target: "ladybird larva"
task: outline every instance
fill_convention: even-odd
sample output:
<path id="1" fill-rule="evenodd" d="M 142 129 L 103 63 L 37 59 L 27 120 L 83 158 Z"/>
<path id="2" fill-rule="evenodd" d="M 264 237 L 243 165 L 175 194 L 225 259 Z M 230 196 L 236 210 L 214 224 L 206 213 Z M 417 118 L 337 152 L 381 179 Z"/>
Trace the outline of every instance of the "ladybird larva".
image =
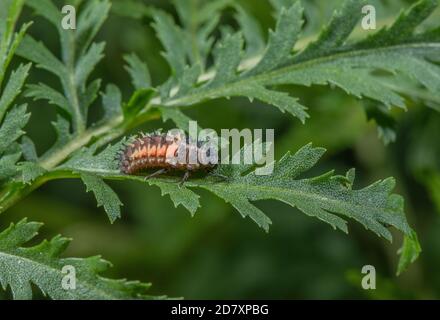
<path id="1" fill-rule="evenodd" d="M 170 171 L 186 171 L 182 183 L 189 178 L 190 173 L 195 171 L 212 169 L 217 164 L 201 162 L 199 157 L 203 143 L 199 141 L 193 142 L 186 135 L 163 133 L 158 132 L 150 134 L 142 134 L 126 145 L 120 154 L 119 161 L 119 167 L 122 173 L 130 175 L 135 175 L 143 171 L 150 169 L 159 169 L 145 178 L 151 178 Z M 190 155 L 195 153 L 196 157 Z M 209 157 L 209 149 L 207 152 Z"/>

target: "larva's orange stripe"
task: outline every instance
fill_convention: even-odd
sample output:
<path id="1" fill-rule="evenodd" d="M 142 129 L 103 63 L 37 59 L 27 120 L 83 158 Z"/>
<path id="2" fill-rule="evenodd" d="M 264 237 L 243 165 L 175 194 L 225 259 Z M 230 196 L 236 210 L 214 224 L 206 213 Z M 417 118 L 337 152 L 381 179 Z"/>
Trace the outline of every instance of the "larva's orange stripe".
<path id="1" fill-rule="evenodd" d="M 164 158 L 166 155 L 167 147 L 169 146 L 165 145 L 159 145 L 157 148 L 156 157 L 160 158 Z"/>
<path id="2" fill-rule="evenodd" d="M 143 148 L 139 150 L 139 153 L 138 158 L 142 158 L 146 156 L 147 154 L 147 149 L 148 148 L 144 147 Z"/>
<path id="3" fill-rule="evenodd" d="M 146 157 L 156 157 L 157 149 L 156 145 L 151 145 L 150 147 L 149 145 L 148 151 L 146 155 Z"/>
<path id="4" fill-rule="evenodd" d="M 131 159 L 137 159 L 145 157 L 147 153 L 147 149 L 144 147 L 145 148 L 135 150 L 132 154 L 131 157 Z"/>
<path id="5" fill-rule="evenodd" d="M 185 140 L 171 141 L 167 140 L 165 135 L 151 135 L 141 137 L 135 140 L 123 150 L 120 160 L 120 167 L 121 171 L 127 174 L 135 174 L 146 169 L 159 168 L 163 168 L 179 170 L 189 170 L 193 171 L 205 168 L 209 168 L 213 166 L 209 166 L 200 164 L 195 165 L 191 165 L 187 163 L 177 163 L 171 160 L 176 157 L 182 143 L 186 144 Z M 186 162 L 188 157 L 187 151 L 182 151 Z"/>

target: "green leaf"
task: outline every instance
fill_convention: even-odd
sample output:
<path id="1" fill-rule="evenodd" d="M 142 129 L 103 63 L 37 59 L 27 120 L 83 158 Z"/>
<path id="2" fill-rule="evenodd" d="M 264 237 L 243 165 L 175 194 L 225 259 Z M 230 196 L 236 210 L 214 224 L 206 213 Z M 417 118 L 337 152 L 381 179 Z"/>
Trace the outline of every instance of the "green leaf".
<path id="1" fill-rule="evenodd" d="M 399 275 L 407 269 L 409 265 L 415 262 L 420 254 L 422 250 L 420 244 L 419 245 L 417 234 L 412 229 L 409 234 L 404 236 L 404 241 L 402 247 L 398 252 L 400 255 L 399 263 L 398 264 L 397 275 Z"/>
<path id="2" fill-rule="evenodd" d="M 85 90 L 83 88 L 79 91 L 81 95 L 79 99 L 81 107 L 81 111 L 85 118 L 88 111 L 88 109 L 97 98 L 98 96 L 99 91 L 101 87 L 101 79 L 96 79 L 90 83 Z"/>
<path id="3" fill-rule="evenodd" d="M 288 8 L 292 6 L 297 0 L 269 0 L 269 1 L 276 10 L 276 11 L 280 12 L 283 8 Z"/>
<path id="4" fill-rule="evenodd" d="M 42 224 L 23 220 L 16 224 L 11 224 L 9 228 L 0 233 L 0 282 L 3 289 L 10 287 L 14 299 L 32 299 L 32 293 L 31 284 L 35 284 L 49 298 L 59 300 L 98 300 L 131 299 L 148 299 L 155 298 L 147 295 L 150 285 L 136 281 L 116 280 L 105 278 L 100 275 L 112 265 L 98 256 L 86 258 L 61 258 L 60 256 L 65 250 L 71 240 L 61 236 L 57 236 L 48 241 L 46 240 L 36 245 L 29 247 L 22 247 L 28 242 L 34 239 Z M 62 285 L 66 275 L 72 275 L 74 271 L 75 284 L 74 289 L 64 289 Z M 73 286 L 72 282 L 67 283 Z"/>
<path id="5" fill-rule="evenodd" d="M 299 1 L 286 10 L 283 9 L 278 20 L 276 29 L 274 32 L 270 31 L 269 41 L 265 52 L 261 60 L 256 67 L 252 69 L 251 74 L 257 74 L 269 71 L 280 66 L 289 61 L 291 57 L 291 53 L 300 33 L 303 22 L 302 16 L 303 14 L 303 9 Z"/>
<path id="6" fill-rule="evenodd" d="M 53 127 L 54 127 L 57 138 L 55 143 L 54 144 L 41 158 L 42 161 L 46 160 L 48 156 L 49 156 L 55 151 L 61 148 L 67 144 L 72 138 L 72 134 L 70 132 L 70 126 L 69 121 L 64 118 L 60 115 L 57 115 L 57 117 L 56 121 L 52 122 Z"/>
<path id="7" fill-rule="evenodd" d="M 125 68 L 129 73 L 132 79 L 133 86 L 137 90 L 151 88 L 151 80 L 149 71 L 148 67 L 145 63 L 141 61 L 137 55 L 133 53 L 133 54 L 124 56 L 124 58 L 127 64 Z"/>
<path id="8" fill-rule="evenodd" d="M 41 16 L 48 20 L 55 27 L 60 31 L 62 30 L 60 22 L 62 18 L 61 11 L 54 4 L 51 0 L 42 0 L 38 1 L 26 1 L 26 5 L 30 7 L 34 10 L 36 14 Z"/>
<path id="9" fill-rule="evenodd" d="M 226 8 L 234 4 L 234 0 L 219 0 L 203 1 L 197 2 L 193 0 L 173 0 L 173 4 L 175 5 L 177 10 L 179 14 L 179 18 L 182 20 L 185 27 L 187 29 L 192 26 L 202 24 L 210 20 L 221 11 Z"/>
<path id="10" fill-rule="evenodd" d="M 23 136 L 21 146 L 22 152 L 25 159 L 25 160 L 33 162 L 37 162 L 38 161 L 38 157 L 35 145 L 32 140 L 28 137 L 27 136 Z"/>
<path id="11" fill-rule="evenodd" d="M 119 173 L 119 165 L 117 161 L 117 156 L 127 142 L 128 143 L 126 139 L 122 139 L 121 141 L 113 145 L 109 145 L 101 152 L 97 153 L 96 145 L 89 147 L 85 147 L 76 152 L 67 162 L 58 167 L 58 169 L 66 170 L 71 170 L 77 172 L 83 172 L 98 175 L 114 175 Z"/>
<path id="12" fill-rule="evenodd" d="M 434 95 L 440 90 L 440 67 L 433 62 L 440 54 L 440 44 L 433 38 L 429 40 L 426 36 L 430 31 L 417 35 L 417 27 L 427 18 L 434 8 L 433 0 L 422 0 L 403 13 L 392 27 L 383 30 L 365 40 L 352 41 L 349 37 L 362 16 L 362 7 L 366 2 L 362 0 L 346 0 L 340 10 L 335 11 L 332 19 L 316 40 L 302 50 L 295 52 L 294 47 L 302 28 L 303 12 L 300 1 L 296 1 L 289 7 L 279 3 L 280 12 L 275 31 L 270 33 L 266 50 L 255 64 L 255 58 L 248 60 L 242 60 L 242 42 L 240 34 L 231 35 L 228 30 L 217 48 L 215 66 L 211 72 L 201 75 L 191 89 L 186 88 L 185 94 L 178 94 L 169 87 L 184 82 L 170 79 L 161 88 L 162 95 L 158 105 L 175 107 L 192 105 L 208 100 L 238 96 L 261 100 L 293 115 L 303 121 L 307 118 L 306 108 L 295 98 L 278 91 L 277 87 L 283 85 L 329 85 L 339 87 L 349 94 L 361 99 L 369 98 L 389 108 L 397 106 L 405 109 L 405 102 L 401 95 L 406 93 L 403 88 L 383 85 L 381 73 L 391 74 L 393 78 L 406 76 L 415 82 L 424 86 L 430 94 Z M 186 61 L 186 51 L 182 49 L 172 53 L 180 56 L 181 72 L 177 77 L 182 79 Z"/>
<path id="13" fill-rule="evenodd" d="M 177 33 L 181 34 L 185 41 L 183 45 L 191 65 L 199 64 L 204 71 L 213 45 L 215 40 L 213 33 L 220 20 L 222 11 L 233 4 L 233 0 L 218 0 L 204 1 L 182 0 L 174 0 L 173 3 L 176 8 L 179 18 L 182 23 L 182 27 L 177 29 Z"/>
<path id="14" fill-rule="evenodd" d="M 171 16 L 166 13 L 156 9 L 153 16 L 155 21 L 153 25 L 154 28 L 165 49 L 164 55 L 171 67 L 174 74 L 178 77 L 182 76 L 186 63 L 188 50 L 182 30 L 175 24 Z"/>
<path id="15" fill-rule="evenodd" d="M 33 98 L 34 101 L 43 100 L 47 100 L 51 104 L 59 107 L 70 115 L 72 114 L 71 108 L 66 98 L 60 93 L 54 89 L 42 83 L 35 85 L 28 85 L 25 94 L 26 97 Z"/>
<path id="16" fill-rule="evenodd" d="M 209 83 L 208 87 L 214 87 L 220 84 L 231 81 L 237 77 L 238 66 L 239 66 L 241 60 L 243 43 L 242 35 L 238 33 L 232 36 L 227 35 L 223 42 L 216 48 L 215 62 L 217 71 L 215 76 L 211 82 Z"/>
<path id="17" fill-rule="evenodd" d="M 125 118 L 135 117 L 139 112 L 147 107 L 152 99 L 156 93 L 157 92 L 153 89 L 149 88 L 147 89 L 143 89 L 135 91 L 135 92 L 130 99 L 128 103 L 126 103 L 123 107 L 123 113 Z"/>
<path id="18" fill-rule="evenodd" d="M 24 83 L 28 75 L 29 70 L 32 65 L 29 64 L 25 65 L 20 65 L 11 75 L 0 97 L 0 124 L 5 114 L 15 99 L 20 93 Z"/>
<path id="19" fill-rule="evenodd" d="M 72 117 L 72 123 L 59 115 L 55 126 L 58 136 L 57 142 L 41 159 L 42 164 L 49 158 L 51 174 L 81 176 L 89 191 L 94 192 L 99 206 L 104 206 L 112 223 L 120 214 L 121 201 L 104 180 L 133 180 L 158 186 L 164 195 L 170 195 L 175 206 L 183 205 L 193 216 L 200 204 L 199 197 L 192 189 L 207 189 L 228 202 L 244 217 L 249 217 L 267 231 L 272 220 L 256 206 L 259 200 L 274 200 L 284 202 L 347 233 L 347 219 L 352 219 L 391 241 L 388 226 L 393 226 L 405 234 L 399 271 L 416 258 L 420 249 L 404 215 L 402 198 L 392 193 L 395 181 L 390 178 L 361 189 L 354 189 L 354 171 L 350 170 L 344 177 L 331 172 L 312 178 L 303 178 L 325 151 L 308 145 L 294 155 L 288 154 L 275 164 L 274 173 L 268 176 L 258 176 L 252 166 L 221 166 L 201 179 L 193 178 L 182 187 L 178 186 L 179 177 L 166 176 L 146 181 L 141 177 L 121 174 L 116 158 L 126 140 L 108 147 L 103 152 L 96 152 L 106 141 L 142 122 L 146 111 L 151 109 L 160 111 L 164 120 L 171 120 L 185 130 L 190 119 L 177 107 L 190 106 L 207 100 L 240 96 L 259 100 L 291 114 L 303 121 L 309 116 L 294 92 L 284 92 L 285 85 L 326 85 L 335 86 L 360 99 L 374 100 L 374 116 L 385 139 L 391 140 L 393 135 L 390 108 L 396 106 L 405 108 L 403 95 L 409 94 L 400 84 L 384 85 L 383 79 L 407 76 L 431 96 L 437 96 L 440 88 L 439 45 L 435 29 L 418 34 L 420 24 L 429 16 L 435 6 L 433 0 L 422 0 L 403 13 L 394 24 L 363 40 L 356 41 L 349 38 L 361 16 L 364 0 L 347 0 L 314 42 L 301 51 L 297 43 L 303 30 L 303 9 L 300 1 L 274 0 L 279 11 L 275 30 L 270 32 L 268 43 L 264 46 L 255 21 L 238 6 L 229 1 L 216 0 L 203 2 L 184 0 L 175 2 L 181 26 L 170 15 L 158 10 L 145 10 L 142 14 L 153 12 L 154 25 L 172 70 L 171 77 L 157 89 L 152 88 L 148 68 L 136 55 L 126 56 L 127 68 L 136 90 L 127 104 L 122 104 L 121 92 L 115 85 L 108 85 L 102 97 L 105 114 L 99 123 L 87 129 L 87 114 L 100 89 L 100 79 L 87 82 L 96 65 L 102 58 L 104 44 L 91 44 L 108 14 L 110 3 L 105 0 L 78 1 L 81 10 L 77 32 L 61 32 L 61 57 L 57 58 L 41 43 L 27 37 L 18 51 L 21 55 L 58 76 L 62 87 L 62 93 L 43 84 L 30 86 L 27 95 L 36 99 L 44 99 L 66 111 Z M 29 141 L 21 147 L 28 161 L 16 165 L 21 155 L 17 140 L 23 133 L 19 124 L 27 121 L 24 112 L 21 120 L 9 115 L 20 107 L 11 109 L 0 129 L 0 178 L 14 176 L 19 171 L 25 183 L 30 183 L 46 172 L 36 164 L 37 154 Z M 235 8 L 237 21 L 243 30 L 235 34 L 232 27 L 222 28 L 219 33 L 212 32 L 219 22 L 221 11 L 228 6 Z M 59 10 L 48 0 L 29 5 L 59 28 Z M 0 99 L 0 112 L 3 101 L 6 113 L 17 93 L 13 90 Z M 121 117 L 125 119 L 115 127 L 109 120 Z M 211 58 L 212 49 L 216 34 L 221 34 Z M 18 70 L 15 82 L 21 88 L 20 78 Z M 226 176 L 226 180 L 219 180 L 216 175 Z M 213 69 L 207 71 L 207 60 Z"/>
<path id="20" fill-rule="evenodd" d="M 14 152 L 16 153 L 11 153 L 0 156 L 0 180 L 2 180 L 13 177 L 17 172 L 18 168 L 17 170 L 16 164 L 17 162 L 21 157 L 21 153 L 19 152 Z"/>
<path id="21" fill-rule="evenodd" d="M 79 57 L 83 56 L 85 52 L 89 47 L 104 23 L 108 16 L 110 9 L 111 5 L 108 0 L 90 0 L 85 4 L 85 8 L 81 11 L 78 17 L 77 29 L 75 34 L 76 52 Z"/>
<path id="22" fill-rule="evenodd" d="M 24 1 L 20 1 L 4 0 L 0 5 L 0 35 L 2 36 L 1 41 L 2 44 L 7 42 L 9 44 L 10 41 L 6 41 L 12 38 L 16 22 L 21 11 Z"/>
<path id="23" fill-rule="evenodd" d="M 360 42 L 359 47 L 379 47 L 383 45 L 387 45 L 398 44 L 412 38 L 416 28 L 430 16 L 438 6 L 438 0 L 422 0 L 413 4 L 409 10 L 403 11 L 391 27 L 385 27 L 375 34 L 369 37 L 364 41 Z"/>
<path id="24" fill-rule="evenodd" d="M 239 24 L 244 36 L 246 43 L 246 57 L 253 57 L 263 52 L 265 46 L 263 34 L 261 28 L 256 19 L 249 14 L 240 6 L 236 4 L 235 8 L 237 12 L 235 18 Z"/>
<path id="25" fill-rule="evenodd" d="M 16 49 L 28 27 L 29 27 L 29 24 L 23 25 L 18 33 L 14 34 L 15 26 L 21 12 L 25 0 L 5 0 L 0 3 L 0 88 L 2 85 L 5 73 L 11 61 Z"/>
<path id="26" fill-rule="evenodd" d="M 99 206 L 103 204 L 112 222 L 120 215 L 120 211 L 119 206 L 122 205 L 116 195 L 99 177 L 117 177 L 121 174 L 119 168 L 116 156 L 128 142 L 125 139 L 114 145 L 109 146 L 103 151 L 95 155 L 96 151 L 95 148 L 86 148 L 77 154 L 64 164 L 57 169 L 62 170 L 70 170 L 80 173 L 81 177 L 88 188 L 94 191 Z M 163 182 L 153 179 L 147 181 L 142 177 L 133 177 L 134 179 L 145 184 L 154 185 L 158 186 L 161 190 L 163 195 L 169 195 L 176 207 L 182 205 L 186 208 L 194 215 L 199 205 L 199 196 L 184 186 L 180 187 L 176 184 L 163 183 Z M 84 180 L 84 178 L 92 177 L 91 180 Z M 127 179 L 127 176 L 122 176 L 121 179 Z"/>
<path id="27" fill-rule="evenodd" d="M 180 110 L 176 108 L 169 108 L 163 107 L 158 109 L 160 110 L 164 123 L 165 121 L 171 120 L 176 124 L 177 128 L 178 128 L 185 131 L 185 132 L 189 132 L 189 123 L 192 119 L 187 116 Z"/>
<path id="28" fill-rule="evenodd" d="M 73 131 L 81 133 L 86 130 L 88 117 L 88 109 L 97 98 L 101 82 L 98 78 L 88 84 L 88 79 L 98 63 L 102 60 L 105 43 L 91 43 L 108 15 L 110 4 L 108 0 L 91 0 L 86 3 L 76 5 L 80 7 L 76 31 L 62 29 L 60 25 L 61 13 L 51 0 L 42 0 L 41 2 L 29 4 L 37 14 L 41 15 L 53 24 L 59 32 L 61 48 L 61 59 L 57 58 L 43 43 L 38 42 L 27 35 L 17 51 L 19 55 L 37 64 L 37 66 L 54 74 L 58 77 L 62 86 L 62 93 L 44 85 L 32 86 L 28 94 L 36 99 L 45 99 L 71 114 Z"/>
<path id="29" fill-rule="evenodd" d="M 279 200 L 299 209 L 309 216 L 313 216 L 329 224 L 334 228 L 347 232 L 346 220 L 342 217 L 354 219 L 377 234 L 391 241 L 391 234 L 385 226 L 389 224 L 406 233 L 410 232 L 403 211 L 403 201 L 401 197 L 390 193 L 394 187 L 394 179 L 379 181 L 365 188 L 357 190 L 352 189 L 354 176 L 352 171 L 345 177 L 336 176 L 331 172 L 315 178 L 300 178 L 300 176 L 313 167 L 324 152 L 324 149 L 314 148 L 309 145 L 304 147 L 294 155 L 287 154 L 275 165 L 274 172 L 267 176 L 258 176 L 253 172 L 246 174 L 248 168 L 229 166 L 220 166 L 217 172 L 228 177 L 228 182 L 213 184 L 193 184 L 211 191 L 231 204 L 244 216 L 250 216 L 258 225 L 267 230 L 270 223 L 270 219 L 251 203 L 259 200 L 274 199 Z"/>
<path id="30" fill-rule="evenodd" d="M 27 123 L 31 114 L 26 113 L 26 105 L 21 105 L 21 106 L 14 108 L 6 114 L 4 121 L 0 128 L 0 155 L 14 142 L 24 134 L 23 128 Z"/>
<path id="31" fill-rule="evenodd" d="M 24 133 L 23 129 L 29 119 L 30 115 L 26 113 L 26 105 L 17 106 L 11 107 L 17 97 L 21 92 L 24 83 L 28 75 L 31 65 L 21 65 L 9 75 L 7 83 L 3 87 L 3 81 L 5 74 L 19 43 L 20 43 L 29 24 L 23 25 L 18 33 L 14 33 L 15 29 L 15 25 L 21 12 L 24 1 L 20 0 L 6 0 L 0 3 L 0 180 L 11 178 L 17 173 L 16 163 L 21 157 L 22 152 L 20 146 L 17 141 Z"/>
<path id="32" fill-rule="evenodd" d="M 268 46 L 262 58 L 255 68 L 240 75 L 239 68 L 242 57 L 243 38 L 241 34 L 227 35 L 217 47 L 215 57 L 215 64 L 216 68 L 215 76 L 204 86 L 199 89 L 190 90 L 189 83 L 194 87 L 197 82 L 198 77 L 192 77 L 192 81 L 188 81 L 188 75 L 182 72 L 182 79 L 179 83 L 179 87 L 178 94 L 172 97 L 176 102 L 170 102 L 170 105 L 185 105 L 187 104 L 185 95 L 197 95 L 201 97 L 199 101 L 209 98 L 237 96 L 245 96 L 251 99 L 255 98 L 274 105 L 284 112 L 287 111 L 304 121 L 307 116 L 305 109 L 295 98 L 291 98 L 287 94 L 274 91 L 265 88 L 265 84 L 254 81 L 245 81 L 256 75 L 267 72 L 290 60 L 291 58 L 291 51 L 297 39 L 302 23 L 302 9 L 299 3 L 293 6 L 287 11 L 283 11 L 279 21 L 275 32 L 271 32 Z M 186 84 L 185 90 L 182 90 L 182 84 Z M 235 86 L 230 83 L 240 83 L 240 85 Z M 228 88 L 222 88 L 228 83 Z M 192 100 L 189 104 L 196 102 Z"/>
<path id="33" fill-rule="evenodd" d="M 284 202 L 309 215 L 328 223 L 334 228 L 347 232 L 346 221 L 343 217 L 354 219 L 377 234 L 391 241 L 391 234 L 386 226 L 391 225 L 406 234 L 410 232 L 403 210 L 403 199 L 399 196 L 392 193 L 395 183 L 392 178 L 377 182 L 367 187 L 357 190 L 353 189 L 354 177 L 354 171 L 349 171 L 346 176 L 337 176 L 332 172 L 313 178 L 300 178 L 304 174 L 314 166 L 326 150 L 308 145 L 299 150 L 295 155 L 287 154 L 275 164 L 273 173 L 269 175 L 257 175 L 255 171 L 250 170 L 253 166 L 243 165 L 220 165 L 211 177 L 209 173 L 207 178 L 190 180 L 182 188 L 178 189 L 178 180 L 172 178 L 150 179 L 147 183 L 158 185 L 162 190 L 163 194 L 170 194 L 175 205 L 183 204 L 193 215 L 199 205 L 198 197 L 186 188 L 200 188 L 209 190 L 235 207 L 243 217 L 248 216 L 264 229 L 268 230 L 271 220 L 252 203 L 256 201 L 273 199 Z M 119 172 L 116 156 L 126 143 L 124 139 L 119 143 L 108 147 L 102 152 L 96 155 L 94 148 L 85 150 L 58 169 L 63 170 L 68 169 L 79 172 L 87 172 L 98 175 L 103 178 L 121 180 L 133 180 L 144 182 L 143 177 L 124 175 Z M 225 176 L 227 180 L 223 182 L 219 182 L 215 175 Z"/>
<path id="34" fill-rule="evenodd" d="M 46 173 L 46 170 L 34 162 L 23 162 L 18 165 L 18 169 L 21 173 L 22 177 L 22 182 L 26 184 L 29 184 L 39 177 Z"/>
<path id="35" fill-rule="evenodd" d="M 171 106 L 192 104 L 199 100 L 203 100 L 209 98 L 237 96 L 245 96 L 251 99 L 255 98 L 274 105 L 284 112 L 287 111 L 304 121 L 307 116 L 305 109 L 295 98 L 291 98 L 287 94 L 274 91 L 265 88 L 265 83 L 249 80 L 251 81 L 245 81 L 258 74 L 267 72 L 275 68 L 291 59 L 291 51 L 297 39 L 302 23 L 302 9 L 299 3 L 291 7 L 288 11 L 284 11 L 279 20 L 276 31 L 271 33 L 269 43 L 263 57 L 256 67 L 251 70 L 240 75 L 239 72 L 239 66 L 241 61 L 243 42 L 241 34 L 227 35 L 217 47 L 215 57 L 216 72 L 214 77 L 204 86 L 190 90 L 189 83 L 194 87 L 197 82 L 198 76 L 196 72 L 193 77 L 188 77 L 188 73 L 182 72 L 178 93 L 171 98 L 169 103 L 164 103 Z M 200 97 L 195 100 L 187 101 L 188 96 L 196 96 Z M 182 84 L 186 84 L 183 91 Z M 236 87 L 233 83 L 237 83 Z"/>
<path id="36" fill-rule="evenodd" d="M 200 206 L 199 200 L 200 196 L 185 187 L 180 186 L 176 183 L 165 183 L 160 181 L 154 180 L 149 180 L 147 184 L 158 186 L 161 190 L 161 196 L 169 195 L 173 203 L 176 208 L 181 205 L 187 209 L 191 214 L 191 216 L 194 216 L 197 210 Z"/>
<path id="37" fill-rule="evenodd" d="M 185 67 L 182 77 L 177 81 L 178 85 L 178 89 L 179 88 L 175 97 L 183 96 L 188 93 L 197 82 L 201 73 L 201 66 L 198 64 L 196 64 L 191 67 Z"/>
<path id="38" fill-rule="evenodd" d="M 294 115 L 300 119 L 304 123 L 309 116 L 306 111 L 306 107 L 305 107 L 299 103 L 297 98 L 293 98 L 286 93 L 269 90 L 264 87 L 257 84 L 253 84 L 248 87 L 242 87 L 237 94 L 246 96 L 252 100 L 254 98 L 277 107 L 281 111 L 284 113 L 286 111 Z"/>
<path id="39" fill-rule="evenodd" d="M 79 88 L 85 88 L 87 80 L 93 70 L 98 63 L 102 60 L 103 56 L 103 52 L 105 47 L 105 43 L 98 43 L 100 44 L 93 43 L 90 48 L 79 60 L 77 64 L 75 72 L 75 76 L 76 86 Z"/>
<path id="40" fill-rule="evenodd" d="M 122 204 L 114 191 L 100 178 L 94 175 L 82 173 L 81 178 L 87 188 L 87 192 L 92 191 L 95 196 L 97 201 L 98 207 L 103 206 L 108 215 L 111 223 L 113 223 L 116 219 L 121 217 L 120 206 L 121 208 Z"/>
<path id="41" fill-rule="evenodd" d="M 104 121 L 120 115 L 122 115 L 122 96 L 120 91 L 118 87 L 112 84 L 108 84 L 106 88 L 106 92 L 102 96 L 103 105 L 105 114 L 103 118 Z"/>
<path id="42" fill-rule="evenodd" d="M 315 58 L 319 56 L 324 56 L 331 53 L 335 50 L 339 50 L 341 46 L 343 46 L 362 16 L 362 8 L 367 2 L 363 0 L 346 0 L 341 9 L 335 12 L 330 22 L 324 29 L 317 40 L 309 45 L 302 53 L 300 53 L 297 59 L 302 60 Z"/>
<path id="43" fill-rule="evenodd" d="M 112 3 L 112 13 L 114 13 L 120 15 L 124 17 L 128 17 L 136 19 L 140 19 L 149 14 L 150 12 L 149 8 L 147 7 L 142 3 L 132 0 L 126 0 L 123 2 L 117 1 Z"/>
<path id="44" fill-rule="evenodd" d="M 366 109 L 366 113 L 369 120 L 373 119 L 376 123 L 378 127 L 378 135 L 385 145 L 388 145 L 396 140 L 396 128 L 397 124 L 395 120 L 390 113 L 390 110 L 385 107 L 373 102 L 368 100 L 364 100 L 364 104 Z"/>
<path id="45" fill-rule="evenodd" d="M 67 71 L 65 67 L 60 60 L 49 51 L 43 43 L 38 41 L 34 39 L 30 36 L 26 35 L 18 48 L 17 53 L 18 55 L 31 61 L 37 64 L 37 67 L 44 69 L 58 76 L 63 79 L 63 80 L 67 78 Z"/>

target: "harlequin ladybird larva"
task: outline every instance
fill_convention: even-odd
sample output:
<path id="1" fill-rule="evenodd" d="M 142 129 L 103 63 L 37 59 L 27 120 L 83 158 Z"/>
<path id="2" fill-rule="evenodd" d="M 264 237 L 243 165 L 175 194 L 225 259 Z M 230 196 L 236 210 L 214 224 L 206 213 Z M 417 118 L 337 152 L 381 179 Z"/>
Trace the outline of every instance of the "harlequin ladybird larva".
<path id="1" fill-rule="evenodd" d="M 212 154 L 211 150 L 204 147 L 205 141 L 195 141 L 181 133 L 163 133 L 159 131 L 149 134 L 141 134 L 130 141 L 119 154 L 119 167 L 122 173 L 130 175 L 137 175 L 149 169 L 156 169 L 158 170 L 144 178 L 149 179 L 173 171 L 185 171 L 181 184 L 184 183 L 189 177 L 192 172 L 204 170 L 207 171 L 214 168 L 217 164 L 216 160 L 212 161 Z"/>

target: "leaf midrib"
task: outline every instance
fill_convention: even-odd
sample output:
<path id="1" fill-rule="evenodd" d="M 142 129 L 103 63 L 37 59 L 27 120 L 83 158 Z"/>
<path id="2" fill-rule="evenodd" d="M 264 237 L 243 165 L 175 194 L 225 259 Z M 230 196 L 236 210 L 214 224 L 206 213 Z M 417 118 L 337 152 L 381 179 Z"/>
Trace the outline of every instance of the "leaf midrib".
<path id="1" fill-rule="evenodd" d="M 261 191 L 262 189 L 266 192 L 292 193 L 296 196 L 310 199 L 316 201 L 324 201 L 332 203 L 342 204 L 346 204 L 347 202 L 342 201 L 335 199 L 331 199 L 326 197 L 320 196 L 315 193 L 305 193 L 300 191 L 296 189 L 292 189 L 262 185 L 249 184 L 241 183 L 237 183 L 235 180 L 233 183 L 225 185 L 225 188 L 229 188 L 233 187 L 233 188 L 238 190 L 242 193 L 243 189 L 248 190 L 250 189 L 262 192 Z M 199 187 L 213 191 L 212 190 L 209 185 L 203 184 L 199 184 L 189 184 L 189 186 L 194 187 Z M 351 207 L 361 208 L 365 208 L 365 206 L 353 203 L 349 203 Z M 281 199 L 277 199 L 276 196 L 267 199 L 276 199 L 281 201 Z"/>
<path id="2" fill-rule="evenodd" d="M 440 42 L 428 43 L 424 42 L 422 43 L 408 43 L 380 48 L 362 49 L 340 52 L 326 56 L 316 58 L 280 68 L 270 72 L 245 78 L 238 78 L 238 80 L 227 84 L 220 87 L 197 91 L 176 99 L 163 102 L 158 99 L 156 101 L 152 100 L 152 104 L 168 107 L 174 107 L 180 105 L 192 104 L 210 97 L 218 97 L 227 96 L 231 92 L 235 91 L 235 88 L 245 86 L 249 83 L 252 84 L 263 84 L 275 77 L 298 70 L 304 69 L 310 66 L 328 63 L 340 59 L 358 57 L 356 56 L 371 55 L 373 52 L 379 54 L 385 52 L 403 50 L 427 48 L 438 48 L 440 51 Z"/>
<path id="3" fill-rule="evenodd" d="M 216 183 L 215 185 L 209 184 L 200 180 L 193 180 L 185 183 L 186 187 L 202 188 L 210 190 L 213 189 L 222 190 L 217 188 L 221 186 L 225 188 L 233 188 L 239 190 L 247 190 L 251 189 L 257 191 L 271 192 L 292 193 L 297 196 L 317 201 L 324 201 L 339 204 L 346 204 L 346 202 L 318 195 L 315 193 L 306 193 L 296 189 L 291 189 L 279 187 L 264 185 L 249 184 L 235 180 L 227 184 L 225 183 Z M 120 175 L 114 175 L 115 171 L 78 169 L 77 167 L 74 171 L 82 171 L 90 173 L 97 173 L 102 178 L 106 180 L 131 180 L 145 183 L 145 178 L 140 176 Z M 151 179 L 151 180 L 168 183 L 175 183 L 175 180 L 171 181 L 168 179 L 155 179 Z M 366 207 L 359 204 L 351 203 L 349 204 L 353 207 L 360 208 L 364 208 Z M 78 176 L 72 173 L 72 177 L 76 177 Z M 66 179 L 66 176 L 62 177 Z"/>

